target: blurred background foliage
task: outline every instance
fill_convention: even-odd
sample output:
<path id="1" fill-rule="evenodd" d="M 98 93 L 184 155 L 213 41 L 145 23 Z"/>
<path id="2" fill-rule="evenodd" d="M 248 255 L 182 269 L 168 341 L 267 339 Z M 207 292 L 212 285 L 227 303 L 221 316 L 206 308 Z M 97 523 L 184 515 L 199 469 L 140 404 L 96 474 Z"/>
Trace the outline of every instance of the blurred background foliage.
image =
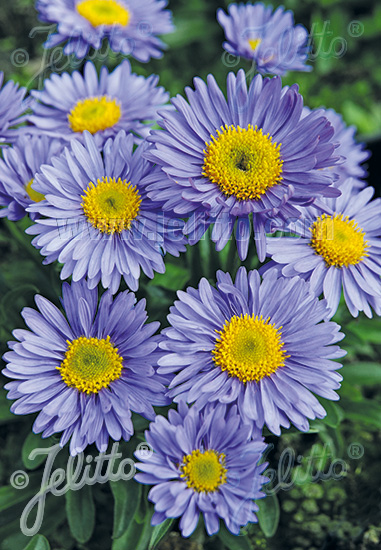
<path id="1" fill-rule="evenodd" d="M 341 345 L 348 351 L 342 371 L 344 378 L 338 403 L 324 402 L 328 415 L 324 420 L 312 422 L 310 433 L 302 434 L 291 428 L 280 438 L 266 437 L 272 448 L 267 458 L 271 467 L 276 469 L 283 451 L 290 446 L 297 458 L 291 468 L 289 479 L 297 480 L 292 489 L 284 485 L 275 497 L 269 497 L 261 503 L 260 523 L 243 530 L 241 537 L 233 537 L 223 528 L 217 536 L 206 539 L 201 524 L 190 540 L 182 540 L 173 521 L 154 531 L 149 524 L 152 509 L 146 498 L 147 490 L 133 483 L 95 485 L 62 497 L 48 497 L 41 534 L 30 540 L 19 532 L 19 519 L 25 504 L 39 489 L 44 465 L 27 460 L 30 449 L 55 443 L 55 437 L 43 443 L 40 437 L 31 434 L 32 416 L 16 417 L 10 413 L 4 390 L 0 394 L 0 550 L 108 550 L 145 550 L 149 548 L 164 550 L 266 550 L 369 550 L 381 548 L 381 473 L 379 452 L 381 441 L 381 319 L 351 318 L 342 303 L 335 317 L 346 335 Z M 381 127 L 381 67 L 379 62 L 381 38 L 381 4 L 376 0 L 288 0 L 272 2 L 273 7 L 282 4 L 294 11 L 295 21 L 312 30 L 312 73 L 291 73 L 284 80 L 288 85 L 298 81 L 307 105 L 332 107 L 343 115 L 346 122 L 357 126 L 359 139 L 366 141 L 373 154 L 369 162 L 369 183 L 380 189 Z M 147 75 L 153 72 L 160 75 L 160 82 L 173 94 L 182 93 L 185 86 L 192 84 L 193 77 L 213 73 L 223 89 L 229 70 L 250 69 L 250 64 L 223 56 L 223 33 L 215 18 L 216 8 L 229 5 L 222 0 L 172 0 L 169 7 L 173 10 L 176 32 L 164 38 L 169 48 L 163 59 L 144 64 L 132 61 L 134 71 Z M 34 307 L 34 294 L 40 293 L 58 305 L 61 288 L 58 264 L 42 267 L 40 254 L 32 246 L 24 231 L 28 224 L 27 219 L 17 223 L 0 220 L 0 353 L 4 352 L 12 330 L 24 326 L 19 313 L 24 306 Z M 43 80 L 53 71 L 72 70 L 81 66 L 73 59 L 68 59 L 58 51 L 53 54 L 42 49 L 48 30 L 37 21 L 33 0 L 2 1 L 0 24 L 0 67 L 7 79 L 14 79 L 30 88 L 41 87 Z M 202 275 L 214 282 L 216 269 L 230 271 L 234 276 L 240 264 L 232 242 L 218 255 L 207 237 L 178 259 L 167 257 L 167 273 L 155 276 L 154 280 L 142 279 L 137 298 L 145 297 L 150 318 L 166 325 L 166 315 L 178 289 L 197 284 Z M 307 461 L 312 456 L 321 471 L 327 471 L 334 460 L 341 460 L 346 467 L 341 479 L 312 483 Z M 29 471 L 31 485 L 20 492 L 9 486 L 9 478 L 16 469 Z M 137 436 L 120 447 L 124 457 L 131 456 L 147 423 L 136 418 Z M 120 57 L 100 52 L 92 56 L 98 66 L 105 63 L 111 68 L 120 62 Z M 244 264 L 249 270 L 258 266 L 253 246 Z M 54 465 L 65 467 L 67 455 L 63 450 Z M 354 456 L 353 448 L 362 449 L 363 455 Z"/>

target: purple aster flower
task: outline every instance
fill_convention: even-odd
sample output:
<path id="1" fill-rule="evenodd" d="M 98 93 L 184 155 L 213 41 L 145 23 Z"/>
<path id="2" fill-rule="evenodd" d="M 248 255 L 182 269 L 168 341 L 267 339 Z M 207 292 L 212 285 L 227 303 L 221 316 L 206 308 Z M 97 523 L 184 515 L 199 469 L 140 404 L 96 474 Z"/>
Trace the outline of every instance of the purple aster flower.
<path id="1" fill-rule="evenodd" d="M 156 58 L 162 57 L 162 51 L 167 46 L 156 36 L 173 32 L 174 28 L 171 19 L 171 12 L 164 9 L 167 4 L 167 0 L 38 0 L 36 6 L 39 13 L 39 18 L 44 22 L 58 24 L 57 32 L 50 35 L 44 46 L 49 49 L 65 42 L 64 53 L 68 55 L 74 53 L 77 58 L 83 58 L 88 54 L 90 46 L 96 50 L 100 49 L 103 39 L 106 38 L 112 51 L 132 56 L 142 62 L 147 62 L 151 57 Z"/>
<path id="2" fill-rule="evenodd" d="M 54 74 L 46 80 L 43 91 L 31 91 L 32 96 L 37 100 L 32 105 L 33 115 L 28 118 L 39 130 L 52 136 L 67 139 L 75 138 L 80 139 L 83 132 L 88 131 L 95 136 L 98 145 L 102 145 L 108 137 L 114 137 L 121 129 L 145 137 L 149 132 L 149 122 L 157 119 L 157 109 L 164 106 L 170 95 L 161 87 L 157 87 L 158 77 L 153 75 L 147 78 L 131 73 L 131 67 L 128 60 L 124 60 L 110 75 L 106 67 L 101 67 L 99 78 L 94 65 L 91 61 L 86 63 L 83 76 L 76 70 L 70 75 L 66 72 L 60 75 Z"/>
<path id="3" fill-rule="evenodd" d="M 310 49 L 308 38 L 308 32 L 304 26 L 300 25 L 294 26 L 294 20 L 292 11 L 285 11 L 283 6 L 278 7 L 274 12 L 272 6 L 266 6 L 262 3 L 229 4 L 227 15 L 223 9 L 217 9 L 217 20 L 224 29 L 226 40 L 223 45 L 224 49 L 231 54 L 255 61 L 257 70 L 262 74 L 284 75 L 288 71 L 309 71 L 313 68 L 306 65 Z"/>
<path id="4" fill-rule="evenodd" d="M 58 154 L 63 148 L 63 142 L 57 139 L 52 139 L 46 136 L 29 136 L 25 134 L 19 137 L 13 147 L 3 149 L 3 157 L 0 161 L 0 206 L 6 206 L 0 210 L 0 217 L 7 217 L 12 221 L 17 221 L 26 215 L 26 208 L 34 202 L 39 202 L 45 197 L 33 189 L 34 175 L 40 168 L 42 164 L 49 163 L 53 155 Z"/>
<path id="5" fill-rule="evenodd" d="M 47 299 L 38 294 L 35 299 L 38 310 L 24 308 L 22 315 L 29 330 L 16 329 L 13 334 L 18 341 L 9 342 L 10 351 L 3 356 L 8 366 L 2 371 L 5 376 L 14 379 L 4 387 L 9 390 L 8 398 L 17 400 L 11 405 L 11 411 L 16 414 L 28 414 L 40 411 L 33 425 L 33 431 L 47 437 L 62 431 L 60 445 L 64 446 L 70 439 L 70 451 L 72 455 L 82 452 L 86 446 L 95 443 L 100 452 L 106 451 L 110 437 L 115 440 L 129 440 L 134 431 L 131 416 L 131 410 L 151 420 L 156 416 L 152 405 L 165 405 L 169 402 L 164 395 L 163 377 L 156 374 L 157 352 L 157 337 L 153 335 L 159 326 L 157 322 L 146 324 L 145 300 L 136 303 L 135 295 L 127 291 L 121 293 L 113 300 L 110 292 L 103 293 L 98 306 L 98 289 L 90 290 L 83 281 L 70 285 L 64 282 L 62 303 L 66 316 Z"/>
<path id="6" fill-rule="evenodd" d="M 340 159 L 334 155 L 336 145 L 332 140 L 334 130 L 321 109 L 302 119 L 303 101 L 296 85 L 283 88 L 279 77 L 263 79 L 260 74 L 253 78 L 248 91 L 244 71 L 240 70 L 237 75 L 230 73 L 227 80 L 227 102 L 212 75 L 208 75 L 207 85 L 199 78 L 194 79 L 195 91 L 185 88 L 189 104 L 180 95 L 171 100 L 176 110 L 159 114 L 164 118 L 158 122 L 165 130 L 154 130 L 149 138 L 154 144 L 146 157 L 158 164 L 167 175 L 158 172 L 158 178 L 147 188 L 152 199 L 165 201 L 164 208 L 184 217 L 191 216 L 185 228 L 191 244 L 195 244 L 213 222 L 212 240 L 217 243 L 216 250 L 221 250 L 230 239 L 236 222 L 236 238 L 239 255 L 242 260 L 246 258 L 253 224 L 259 259 L 265 260 L 265 234 L 283 226 L 285 220 L 300 216 L 298 205 L 311 203 L 319 196 L 336 196 L 341 193 L 331 185 L 337 176 L 333 171 L 323 171 L 322 168 L 335 165 Z"/>
<path id="7" fill-rule="evenodd" d="M 25 112 L 29 106 L 29 100 L 25 100 L 26 88 L 22 87 L 12 81 L 8 81 L 2 88 L 4 73 L 0 71 L 0 147 L 4 145 L 4 143 L 13 143 L 20 133 L 20 131 L 15 128 L 27 119 Z"/>
<path id="8" fill-rule="evenodd" d="M 306 431 L 309 427 L 308 419 L 321 418 L 327 413 L 312 392 L 331 400 L 340 399 L 334 390 L 339 389 L 342 376 L 335 371 L 342 366 L 331 360 L 344 356 L 345 352 L 334 344 L 344 337 L 336 323 L 326 321 L 328 312 L 325 300 L 319 301 L 310 291 L 309 284 L 299 277 L 284 278 L 274 269 L 267 272 L 261 281 L 257 271 L 246 272 L 246 268 L 240 267 L 234 284 L 229 274 L 217 272 L 217 289 L 210 286 L 206 279 L 201 279 L 198 289 L 188 288 L 186 292 L 178 292 L 179 299 L 170 310 L 168 318 L 171 327 L 162 331 L 163 339 L 160 346 L 166 354 L 159 360 L 159 373 L 173 376 L 168 395 L 177 402 L 183 400 L 201 407 L 210 402 L 237 404 L 239 413 L 245 423 L 260 429 L 265 425 L 275 434 L 280 435 L 280 426 L 289 427 L 291 421 L 299 430 Z"/>
<path id="9" fill-rule="evenodd" d="M 366 177 L 368 173 L 363 164 L 370 156 L 370 151 L 364 149 L 365 143 L 358 143 L 355 138 L 356 128 L 353 126 L 347 126 L 343 120 L 342 116 L 332 109 L 326 109 L 324 114 L 333 126 L 335 132 L 334 139 L 340 144 L 335 153 L 342 157 L 342 162 L 335 166 L 325 168 L 325 170 L 333 170 L 339 175 L 339 179 L 334 184 L 339 187 L 348 178 L 354 178 L 353 185 L 360 188 L 366 184 L 360 179 Z M 305 106 L 303 112 L 307 115 L 311 113 L 311 110 Z"/>
<path id="10" fill-rule="evenodd" d="M 145 433 L 147 441 L 154 451 L 149 455 L 145 450 L 134 453 L 141 462 L 135 466 L 143 472 L 134 476 L 139 482 L 154 485 L 147 497 L 155 504 L 155 511 L 152 518 L 152 524 L 156 525 L 171 517 L 181 517 L 179 526 L 183 536 L 187 537 L 193 532 L 197 525 L 200 513 L 203 514 L 206 529 L 209 535 L 215 534 L 219 529 L 219 518 L 223 519 L 228 529 L 235 534 L 239 534 L 240 527 L 250 522 L 257 522 L 256 512 L 258 507 L 253 500 L 265 497 L 260 489 L 262 484 L 269 480 L 261 475 L 267 464 L 257 465 L 266 446 L 261 439 L 254 441 L 248 441 L 249 427 L 242 424 L 236 408 L 219 404 L 215 407 L 209 407 L 201 412 L 194 406 L 189 411 L 184 402 L 179 402 L 178 412 L 170 409 L 167 419 L 159 415 Z"/>
<path id="11" fill-rule="evenodd" d="M 71 141 L 71 154 L 67 148 L 60 157 L 53 158 L 51 165 L 44 165 L 35 177 L 35 189 L 45 196 L 45 200 L 31 205 L 27 211 L 39 214 L 39 218 L 26 231 L 36 236 L 31 243 L 46 257 L 43 263 L 47 264 L 57 260 L 64 265 L 61 272 L 62 280 L 72 275 L 75 282 L 87 276 L 90 288 L 96 287 L 99 282 L 114 293 L 118 290 L 122 276 L 132 291 L 137 289 L 141 270 L 152 279 L 155 271 L 163 273 L 166 269 L 162 258 L 166 252 L 176 255 L 185 250 L 182 226 L 175 220 L 163 215 L 160 202 L 154 202 L 147 197 L 146 187 L 158 169 L 141 157 L 148 146 L 143 141 L 133 153 L 134 137 L 121 131 L 114 140 L 109 139 L 100 153 L 92 135 L 85 131 L 83 144 L 76 140 Z"/>
<path id="12" fill-rule="evenodd" d="M 298 237 L 268 238 L 268 253 L 284 276 L 289 277 L 299 275 L 310 282 L 311 289 L 317 296 L 323 293 L 332 315 L 336 312 L 343 289 L 344 298 L 351 315 L 356 317 L 360 311 L 364 311 L 365 315 L 372 317 L 371 306 L 377 314 L 381 316 L 381 198 L 370 201 L 375 190 L 370 186 L 360 191 L 354 188 L 354 181 L 349 179 L 339 187 L 343 194 L 336 199 L 325 199 L 321 201 L 326 207 L 326 213 L 322 214 L 312 207 L 305 209 L 304 216 L 288 229 Z"/>

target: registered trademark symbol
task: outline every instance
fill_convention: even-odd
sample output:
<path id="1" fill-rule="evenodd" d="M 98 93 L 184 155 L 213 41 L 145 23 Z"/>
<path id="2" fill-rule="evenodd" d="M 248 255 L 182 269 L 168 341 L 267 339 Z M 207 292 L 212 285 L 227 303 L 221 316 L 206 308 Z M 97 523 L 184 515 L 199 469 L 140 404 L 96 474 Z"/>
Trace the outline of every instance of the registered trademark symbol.
<path id="1" fill-rule="evenodd" d="M 347 451 L 349 458 L 354 459 L 356 460 L 361 458 L 364 454 L 364 448 L 362 444 L 360 443 L 354 442 L 356 443 L 352 443 L 348 446 Z"/>
<path id="2" fill-rule="evenodd" d="M 362 22 L 357 20 L 354 20 L 349 23 L 348 28 L 348 34 L 354 38 L 359 37 L 363 34 L 364 30 L 364 26 Z"/>

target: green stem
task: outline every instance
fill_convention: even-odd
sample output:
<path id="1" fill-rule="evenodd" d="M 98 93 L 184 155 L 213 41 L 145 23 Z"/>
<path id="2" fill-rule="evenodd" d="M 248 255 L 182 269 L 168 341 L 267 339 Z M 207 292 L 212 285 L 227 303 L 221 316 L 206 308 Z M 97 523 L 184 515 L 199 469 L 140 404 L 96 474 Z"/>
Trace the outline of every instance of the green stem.
<path id="1" fill-rule="evenodd" d="M 239 267 L 241 263 L 239 257 L 236 243 L 233 234 L 230 241 L 229 242 L 229 249 L 225 267 L 225 270 L 230 273 L 232 277 L 234 277 L 238 268 Z"/>
<path id="2" fill-rule="evenodd" d="M 224 267 L 221 264 L 221 257 L 217 251 L 216 252 L 215 243 L 211 239 L 211 229 L 210 227 L 206 236 L 208 238 L 209 246 L 209 268 L 208 270 L 209 278 L 215 280 L 216 276 L 216 271 Z"/>
<path id="3" fill-rule="evenodd" d="M 197 286 L 201 277 L 204 275 L 202 266 L 200 248 L 199 243 L 188 248 L 187 252 L 189 263 L 189 268 L 191 275 L 190 282 L 191 286 Z"/>
<path id="4" fill-rule="evenodd" d="M 256 74 L 256 62 L 253 60 L 251 63 L 250 68 L 246 71 L 245 76 L 246 74 L 247 85 L 249 86 Z"/>

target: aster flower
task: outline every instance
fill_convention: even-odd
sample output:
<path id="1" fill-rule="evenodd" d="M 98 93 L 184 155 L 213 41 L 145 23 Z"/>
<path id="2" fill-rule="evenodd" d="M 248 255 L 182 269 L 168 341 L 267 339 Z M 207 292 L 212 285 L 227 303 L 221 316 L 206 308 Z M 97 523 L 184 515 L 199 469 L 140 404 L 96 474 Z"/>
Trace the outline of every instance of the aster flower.
<path id="1" fill-rule="evenodd" d="M 343 120 L 342 116 L 331 109 L 326 109 L 325 115 L 335 129 L 335 139 L 339 142 L 339 146 L 336 151 L 344 160 L 343 164 L 339 164 L 334 168 L 341 178 L 335 184 L 339 186 L 349 177 L 355 178 L 353 182 L 354 186 L 361 187 L 365 185 L 361 178 L 367 177 L 367 171 L 362 164 L 370 157 L 370 151 L 364 149 L 365 144 L 357 142 L 355 138 L 356 128 L 353 126 L 347 126 Z"/>
<path id="2" fill-rule="evenodd" d="M 0 147 L 6 143 L 13 143 L 16 138 L 21 132 L 15 127 L 26 121 L 25 111 L 29 108 L 29 101 L 25 100 L 26 88 L 22 87 L 12 81 L 9 81 L 2 87 L 4 77 L 4 73 L 0 71 Z"/>
<path id="3" fill-rule="evenodd" d="M 356 317 L 361 310 L 369 317 L 372 317 L 371 306 L 377 314 L 381 316 L 381 198 L 371 201 L 374 190 L 371 186 L 360 191 L 354 188 L 354 181 L 350 179 L 341 185 L 342 195 L 336 199 L 325 199 L 320 202 L 327 207 L 323 215 L 313 208 L 305 209 L 303 218 L 289 228 L 296 237 L 268 238 L 268 253 L 284 276 L 289 277 L 299 275 L 310 282 L 311 289 L 317 296 L 323 293 L 332 315 L 336 312 L 343 289 L 344 298 L 351 315 Z"/>
<path id="4" fill-rule="evenodd" d="M 86 63 L 83 76 L 76 70 L 70 75 L 66 72 L 60 75 L 54 74 L 46 80 L 43 91 L 34 90 L 30 93 L 37 100 L 32 105 L 33 115 L 28 118 L 39 130 L 52 136 L 67 139 L 75 138 L 80 139 L 84 131 L 88 131 L 95 136 L 98 145 L 102 145 L 108 137 L 113 137 L 121 130 L 132 132 L 144 137 L 149 131 L 149 121 L 155 121 L 158 108 L 163 106 L 168 100 L 169 94 L 161 87 L 157 87 L 158 77 L 153 75 L 147 78 L 131 73 L 131 67 L 128 60 L 124 60 L 110 75 L 106 67 L 101 67 L 99 78 L 94 65 L 91 61 Z"/>
<path id="5" fill-rule="evenodd" d="M 306 65 L 310 48 L 308 41 L 308 31 L 301 25 L 294 26 L 294 20 L 292 11 L 285 11 L 283 6 L 278 7 L 274 12 L 272 6 L 266 6 L 262 3 L 230 4 L 227 13 L 222 9 L 217 9 L 217 20 L 224 29 L 226 40 L 223 45 L 224 49 L 231 54 L 255 61 L 258 72 L 265 74 L 283 75 L 288 71 L 309 71 L 313 68 Z"/>
<path id="6" fill-rule="evenodd" d="M 45 48 L 51 48 L 65 42 L 64 53 L 68 55 L 74 53 L 77 58 L 83 58 L 89 53 L 89 48 L 100 49 L 103 39 L 106 38 L 112 51 L 132 56 L 142 62 L 147 62 L 151 57 L 156 58 L 162 57 L 162 51 L 167 46 L 156 36 L 169 33 L 173 31 L 170 11 L 164 9 L 167 4 L 167 0 L 38 0 L 36 7 L 41 21 L 49 23 L 58 23 L 57 32 L 50 35 L 45 44 Z"/>
<path id="7" fill-rule="evenodd" d="M 223 519 L 228 529 L 234 534 L 238 534 L 241 527 L 250 522 L 257 522 L 256 512 L 259 508 L 252 500 L 265 496 L 260 490 L 262 484 L 268 480 L 261 475 L 267 464 L 257 465 L 266 446 L 261 439 L 254 441 L 248 441 L 249 427 L 243 425 L 235 407 L 228 408 L 223 405 L 208 408 L 201 412 L 194 406 L 189 411 L 184 402 L 179 402 L 178 412 L 170 410 L 168 414 L 168 420 L 159 415 L 145 433 L 147 441 L 153 450 L 152 454 L 139 450 L 134 455 L 143 462 L 135 464 L 142 471 L 134 477 L 139 482 L 154 485 L 147 497 L 155 504 L 155 511 L 152 518 L 152 524 L 156 525 L 171 517 L 181 517 L 179 526 L 184 537 L 189 536 L 196 528 L 200 513 L 202 513 L 208 534 L 212 535 L 219 531 L 219 518 Z"/>
<path id="8" fill-rule="evenodd" d="M 8 343 L 10 350 L 3 357 L 8 364 L 2 373 L 13 380 L 4 387 L 9 390 L 8 398 L 17 400 L 11 405 L 11 411 L 16 414 L 27 414 L 39 412 L 33 426 L 33 431 L 45 437 L 61 432 L 60 446 L 64 446 L 70 439 L 70 451 L 72 455 L 82 452 L 88 444 L 95 443 L 100 452 L 106 451 L 110 437 L 115 440 L 129 440 L 134 431 L 131 419 L 131 410 L 153 420 L 155 414 L 152 405 L 164 405 L 169 402 L 164 396 L 163 378 L 156 373 L 157 349 L 157 337 L 153 335 L 160 323 L 146 323 L 145 299 L 135 304 L 135 295 L 127 291 L 121 293 L 113 300 L 110 292 L 103 293 L 98 306 L 98 289 L 90 290 L 83 281 L 78 283 L 64 284 L 62 303 L 66 316 L 46 298 L 36 295 L 35 300 L 38 309 L 24 308 L 22 315 L 29 330 L 16 330 L 12 333 L 18 341 Z"/>
<path id="9" fill-rule="evenodd" d="M 154 130 L 148 140 L 155 144 L 146 156 L 161 167 L 168 177 L 158 171 L 158 179 L 148 187 L 151 199 L 164 201 L 164 208 L 181 216 L 190 218 L 185 228 L 191 244 L 195 244 L 213 222 L 212 240 L 217 243 L 216 250 L 221 250 L 231 238 L 235 223 L 237 220 L 237 246 L 241 260 L 246 258 L 253 224 L 259 260 L 265 259 L 265 233 L 283 226 L 285 220 L 300 216 L 298 205 L 310 203 L 320 196 L 337 196 L 341 192 L 330 185 L 337 177 L 333 171 L 322 171 L 322 167 L 335 166 L 339 159 L 334 153 L 336 145 L 332 140 L 334 130 L 321 109 L 311 112 L 309 116 L 302 118 L 303 100 L 296 85 L 282 88 L 280 77 L 269 79 L 257 74 L 247 90 L 245 74 L 242 70 L 236 75 L 230 73 L 227 80 L 228 100 L 226 101 L 213 76 L 209 75 L 206 85 L 199 77 L 194 80 L 195 90 L 185 89 L 189 104 L 180 96 L 171 100 L 176 110 L 160 113 L 163 118 L 158 122 L 165 130 Z"/>
<path id="10" fill-rule="evenodd" d="M 307 283 L 299 277 L 285 278 L 279 275 L 276 269 L 269 270 L 261 281 L 257 271 L 246 272 L 245 268 L 240 267 L 234 284 L 229 274 L 217 272 L 217 291 L 205 279 L 201 279 L 198 289 L 191 288 L 177 294 L 179 299 L 170 310 L 168 318 L 171 327 L 162 331 L 163 339 L 160 346 L 166 354 L 160 359 L 158 372 L 173 377 L 168 395 L 177 402 L 183 400 L 201 407 L 209 403 L 236 404 L 243 421 L 255 429 L 261 429 L 265 424 L 275 435 L 280 435 L 280 426 L 289 427 L 291 421 L 299 430 L 306 431 L 309 427 L 308 419 L 321 418 L 327 413 L 312 392 L 332 401 L 339 398 L 335 392 L 340 386 L 341 375 L 335 371 L 342 365 L 331 361 L 346 354 L 335 343 L 344 338 L 337 323 L 326 321 L 327 313 L 326 302 L 313 296 Z"/>
<path id="11" fill-rule="evenodd" d="M 127 136 L 122 130 L 114 140 L 109 139 L 100 153 L 94 138 L 88 131 L 84 135 L 84 146 L 76 140 L 71 141 L 71 155 L 68 149 L 59 157 L 53 159 L 51 166 L 45 165 L 35 177 L 35 189 L 45 196 L 45 200 L 31 205 L 27 211 L 40 215 L 34 225 L 27 229 L 27 233 L 37 235 L 31 243 L 46 257 L 43 263 L 47 264 L 57 260 L 64 265 L 61 272 L 62 280 L 72 275 L 75 282 L 87 276 L 90 288 L 94 288 L 100 282 L 114 293 L 118 290 L 122 276 L 132 291 L 137 289 L 141 270 L 152 279 L 155 271 L 163 273 L 165 269 L 163 258 L 166 251 L 176 255 L 185 250 L 182 227 L 176 222 L 173 226 L 171 218 L 163 216 L 160 203 L 151 201 L 147 196 L 146 186 L 158 169 L 141 157 L 148 146 L 144 141 L 133 153 L 134 141 L 132 134 Z"/>
<path id="12" fill-rule="evenodd" d="M 19 137 L 13 147 L 3 149 L 3 157 L 0 161 L 0 206 L 6 206 L 0 210 L 0 217 L 7 217 L 12 221 L 17 221 L 26 215 L 26 208 L 34 202 L 39 202 L 45 197 L 33 189 L 34 175 L 40 168 L 42 164 L 49 163 L 53 155 L 59 154 L 63 147 L 63 143 L 61 140 L 48 138 L 47 136 L 29 136 L 25 134 Z"/>

